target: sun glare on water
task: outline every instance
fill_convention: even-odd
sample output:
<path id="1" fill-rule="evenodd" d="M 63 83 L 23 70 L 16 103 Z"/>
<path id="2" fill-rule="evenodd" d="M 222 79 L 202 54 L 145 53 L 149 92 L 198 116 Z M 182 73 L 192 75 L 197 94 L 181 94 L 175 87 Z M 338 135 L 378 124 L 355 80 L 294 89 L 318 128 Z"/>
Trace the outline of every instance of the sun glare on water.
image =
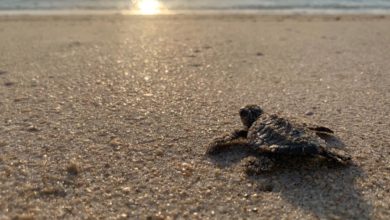
<path id="1" fill-rule="evenodd" d="M 139 0 L 137 3 L 137 9 L 138 13 L 148 15 L 158 14 L 161 13 L 162 9 L 162 4 L 157 0 Z"/>

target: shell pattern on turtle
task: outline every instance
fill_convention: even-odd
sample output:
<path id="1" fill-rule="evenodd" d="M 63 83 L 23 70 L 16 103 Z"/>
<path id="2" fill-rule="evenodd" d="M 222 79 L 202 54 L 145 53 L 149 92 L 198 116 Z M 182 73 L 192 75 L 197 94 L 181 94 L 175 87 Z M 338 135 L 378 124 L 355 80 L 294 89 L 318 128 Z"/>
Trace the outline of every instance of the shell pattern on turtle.
<path id="1" fill-rule="evenodd" d="M 255 121 L 249 129 L 247 135 L 248 143 L 254 148 L 261 152 L 269 152 L 289 154 L 299 154 L 303 155 L 313 153 L 313 146 L 324 146 L 326 142 L 317 135 L 318 131 L 313 130 L 314 128 L 310 129 L 307 124 L 299 123 L 295 120 L 288 120 L 275 114 L 266 114 L 264 113 Z"/>

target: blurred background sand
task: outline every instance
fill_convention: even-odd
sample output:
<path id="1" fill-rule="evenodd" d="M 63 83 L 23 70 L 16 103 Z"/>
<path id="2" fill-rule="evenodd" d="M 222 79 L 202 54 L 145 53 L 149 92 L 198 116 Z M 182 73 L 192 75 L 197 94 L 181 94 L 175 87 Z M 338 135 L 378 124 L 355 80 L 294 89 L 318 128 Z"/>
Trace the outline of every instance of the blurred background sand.
<path id="1" fill-rule="evenodd" d="M 249 15 L 176 15 L 147 17 L 131 16 L 4 16 L 0 19 L 0 219 L 23 217 L 32 219 L 73 218 L 134 219 L 152 217 L 173 218 L 264 219 L 273 218 L 386 219 L 390 218 L 390 167 L 389 163 L 390 109 L 390 20 L 388 16 L 271 16 Z M 352 155 L 355 165 L 342 169 L 329 168 L 321 166 L 308 169 L 298 166 L 251 178 L 245 177 L 240 170 L 240 161 L 245 155 L 238 151 L 222 155 L 215 161 L 204 156 L 205 146 L 212 138 L 240 126 L 237 110 L 247 103 L 259 104 L 268 112 L 283 112 L 307 118 L 334 129 L 346 145 L 345 150 Z"/>

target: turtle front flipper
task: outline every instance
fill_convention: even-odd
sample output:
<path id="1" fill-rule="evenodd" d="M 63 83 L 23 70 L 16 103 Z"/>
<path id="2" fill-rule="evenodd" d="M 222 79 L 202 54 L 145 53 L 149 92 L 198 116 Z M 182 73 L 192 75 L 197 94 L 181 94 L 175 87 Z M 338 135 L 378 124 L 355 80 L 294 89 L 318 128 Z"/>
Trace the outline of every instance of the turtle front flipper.
<path id="1" fill-rule="evenodd" d="M 243 129 L 241 130 L 235 130 L 231 133 L 215 139 L 207 146 L 206 154 L 210 155 L 214 155 L 226 150 L 233 146 L 239 145 L 243 145 L 247 144 L 247 139 L 246 139 L 248 130 Z M 241 138 L 246 138 L 244 139 L 238 140 Z"/>

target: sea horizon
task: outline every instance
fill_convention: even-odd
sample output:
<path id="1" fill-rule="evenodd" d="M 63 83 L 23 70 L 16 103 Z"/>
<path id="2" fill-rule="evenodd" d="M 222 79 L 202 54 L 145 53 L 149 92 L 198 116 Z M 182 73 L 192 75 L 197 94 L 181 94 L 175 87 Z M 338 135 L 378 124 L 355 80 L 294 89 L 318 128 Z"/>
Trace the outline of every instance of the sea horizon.
<path id="1" fill-rule="evenodd" d="M 117 0 L 108 1 L 100 0 L 5 0 L 0 1 L 0 14 L 60 14 L 95 13 L 102 14 L 109 13 L 138 14 L 140 5 L 144 4 L 148 7 L 158 7 L 158 11 L 154 11 L 146 14 L 154 14 L 209 13 L 260 13 L 283 14 L 297 13 L 310 14 L 390 14 L 390 1 L 386 0 L 374 0 L 370 1 L 366 0 L 317 0 L 313 1 L 307 0 L 277 0 L 273 1 L 265 0 L 243 0 L 239 1 L 231 0 L 216 0 L 212 1 L 200 0 L 196 1 L 178 0 L 132 0 L 134 1 Z"/>

